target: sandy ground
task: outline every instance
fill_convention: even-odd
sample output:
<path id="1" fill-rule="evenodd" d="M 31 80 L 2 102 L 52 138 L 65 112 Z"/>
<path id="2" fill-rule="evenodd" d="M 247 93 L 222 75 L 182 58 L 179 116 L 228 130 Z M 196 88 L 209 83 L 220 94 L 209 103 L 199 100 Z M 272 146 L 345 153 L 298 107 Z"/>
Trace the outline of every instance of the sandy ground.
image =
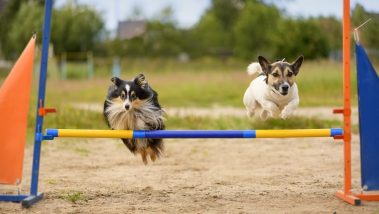
<path id="1" fill-rule="evenodd" d="M 139 158 L 130 154 L 119 140 L 62 140 L 45 143 L 41 159 L 40 190 L 45 193 L 45 199 L 28 209 L 22 209 L 20 204 L 0 202 L 0 213 L 202 213 L 342 213 L 379 213 L 379 202 L 364 202 L 362 206 L 354 207 L 336 198 L 333 193 L 342 187 L 343 159 L 342 144 L 334 142 L 330 139 L 313 139 L 287 139 L 275 140 L 271 139 L 211 140 L 166 140 L 166 155 L 156 162 L 145 166 Z M 23 190 L 28 191 L 32 148 L 28 147 L 26 151 L 25 184 Z M 353 145 L 353 172 L 359 172 L 358 144 L 355 137 Z M 80 200 L 73 203 L 68 198 L 68 194 L 81 194 Z M 354 186 L 359 187 L 359 173 L 354 173 Z"/>
<path id="2" fill-rule="evenodd" d="M 124 146 L 120 140 L 94 139 L 62 139 L 44 143 L 42 152 L 39 190 L 45 192 L 45 199 L 28 209 L 23 209 L 20 204 L 0 202 L 0 213 L 222 213 L 379 213 L 379 202 L 363 202 L 362 206 L 354 207 L 340 200 L 334 196 L 335 191 L 343 187 L 343 146 L 341 142 L 326 138 L 311 138 L 309 139 L 208 139 L 166 140 L 166 155 L 156 162 L 145 166 L 139 157 L 133 156 Z M 359 146 L 357 136 L 353 138 L 353 184 L 355 191 L 359 191 Z M 32 146 L 26 148 L 23 191 L 29 191 Z M 15 192 L 13 188 L 0 186 L 0 192 Z M 72 195 L 80 195 L 74 203 L 71 199 L 75 199 Z M 317 109 L 316 114 L 321 114 Z"/>

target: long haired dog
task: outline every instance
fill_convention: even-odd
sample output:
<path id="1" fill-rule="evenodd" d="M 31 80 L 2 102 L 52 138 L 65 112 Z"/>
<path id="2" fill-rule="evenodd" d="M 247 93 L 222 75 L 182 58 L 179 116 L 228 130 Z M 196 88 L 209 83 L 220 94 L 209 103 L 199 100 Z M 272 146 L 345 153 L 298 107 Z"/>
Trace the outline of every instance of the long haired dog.
<path id="1" fill-rule="evenodd" d="M 250 85 L 247 89 L 244 95 L 243 101 L 247 111 L 247 116 L 252 117 L 257 109 L 261 107 L 262 111 L 259 117 L 263 120 L 265 120 L 269 117 L 281 117 L 282 119 L 286 119 L 293 114 L 299 103 L 298 89 L 294 79 L 298 74 L 303 60 L 303 56 L 299 56 L 293 63 L 289 63 L 283 60 L 272 63 L 272 64 L 262 56 L 258 56 L 258 63 L 252 63 L 249 65 L 247 70 L 248 74 L 253 76 L 253 79 Z"/>
<path id="2" fill-rule="evenodd" d="M 109 87 L 107 97 L 104 103 L 104 109 L 103 114 L 108 125 L 111 129 L 120 130 L 161 130 L 165 129 L 164 120 L 164 113 L 158 101 L 158 95 L 148 84 L 143 74 L 139 74 L 132 81 L 125 81 L 117 77 L 114 77 L 110 80 L 114 83 Z M 144 163 L 147 164 L 147 157 L 149 156 L 152 161 L 155 161 L 157 157 L 159 157 L 163 151 L 163 139 L 122 139 L 123 142 L 132 153 L 136 154 L 140 154 Z"/>

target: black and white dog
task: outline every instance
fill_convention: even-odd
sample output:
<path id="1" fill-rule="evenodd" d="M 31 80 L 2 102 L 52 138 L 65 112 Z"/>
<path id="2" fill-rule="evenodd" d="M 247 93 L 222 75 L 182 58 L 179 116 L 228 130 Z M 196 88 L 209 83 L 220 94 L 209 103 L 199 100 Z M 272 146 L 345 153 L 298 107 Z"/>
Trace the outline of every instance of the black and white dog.
<path id="1" fill-rule="evenodd" d="M 164 113 L 158 101 L 158 94 L 148 84 L 143 74 L 139 74 L 132 81 L 125 81 L 117 77 L 114 77 L 110 80 L 114 83 L 109 87 L 107 97 L 104 103 L 104 107 L 103 114 L 108 125 L 111 129 L 120 130 L 161 130 L 165 129 L 164 120 Z M 135 154 L 139 153 L 141 156 L 144 163 L 147 164 L 147 157 L 149 156 L 152 161 L 155 161 L 157 157 L 159 157 L 163 151 L 163 139 L 121 139 L 131 152 Z"/>

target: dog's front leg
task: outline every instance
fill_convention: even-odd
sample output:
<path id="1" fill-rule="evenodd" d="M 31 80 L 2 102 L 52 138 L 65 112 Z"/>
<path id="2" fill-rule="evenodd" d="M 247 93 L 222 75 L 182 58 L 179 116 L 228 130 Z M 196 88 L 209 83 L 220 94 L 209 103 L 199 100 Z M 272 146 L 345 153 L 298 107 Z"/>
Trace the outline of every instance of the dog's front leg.
<path id="1" fill-rule="evenodd" d="M 266 100 L 260 102 L 261 105 L 263 110 L 262 111 L 260 116 L 262 120 L 266 120 L 269 117 L 277 117 L 279 115 L 280 111 L 277 105 L 274 103 L 270 101 Z"/>
<path id="2" fill-rule="evenodd" d="M 298 107 L 299 103 L 299 98 L 296 98 L 294 99 L 287 104 L 283 109 L 280 115 L 280 116 L 282 119 L 286 119 L 291 116 L 297 107 Z"/>

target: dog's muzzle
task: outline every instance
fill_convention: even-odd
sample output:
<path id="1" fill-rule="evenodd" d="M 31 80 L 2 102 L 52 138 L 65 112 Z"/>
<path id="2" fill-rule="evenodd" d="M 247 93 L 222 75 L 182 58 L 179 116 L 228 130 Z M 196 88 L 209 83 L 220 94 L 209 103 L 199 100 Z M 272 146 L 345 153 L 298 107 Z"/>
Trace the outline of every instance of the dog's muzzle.
<path id="1" fill-rule="evenodd" d="M 284 83 L 280 85 L 279 88 L 279 93 L 284 96 L 287 95 L 289 90 L 290 86 L 288 83 Z"/>

